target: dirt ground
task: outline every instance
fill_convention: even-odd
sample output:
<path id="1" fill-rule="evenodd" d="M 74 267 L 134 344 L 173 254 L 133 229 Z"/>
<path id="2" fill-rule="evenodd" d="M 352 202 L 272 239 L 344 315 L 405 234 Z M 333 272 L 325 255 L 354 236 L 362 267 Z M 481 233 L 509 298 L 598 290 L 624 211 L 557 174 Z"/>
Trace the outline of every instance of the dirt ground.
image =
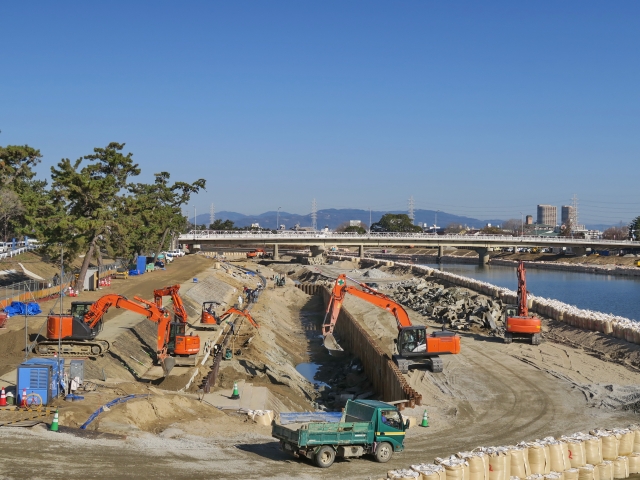
<path id="1" fill-rule="evenodd" d="M 107 293 L 115 293 L 123 295 L 129 298 L 136 296 L 147 299 L 153 299 L 153 293 L 154 289 L 187 281 L 212 265 L 213 261 L 200 256 L 186 256 L 175 260 L 164 271 L 159 270 L 130 278 L 126 280 L 112 280 L 110 287 L 103 287 L 99 290 L 82 292 L 78 297 L 64 297 L 63 312 L 69 308 L 71 302 L 76 300 L 87 301 L 96 300 Z M 25 318 L 17 316 L 9 319 L 6 329 L 0 329 L 0 375 L 12 370 L 24 360 L 25 334 Z M 29 333 L 31 337 L 40 330 L 46 321 L 46 315 L 51 310 L 57 314 L 60 310 L 60 304 L 58 299 L 51 299 L 39 303 L 43 313 L 37 316 L 27 317 Z M 113 309 L 104 316 L 105 323 L 127 312 L 121 309 Z"/>
<path id="2" fill-rule="evenodd" d="M 335 478 L 358 479 L 383 477 L 388 469 L 404 467 L 480 446 L 502 445 L 598 428 L 609 428 L 638 422 L 637 403 L 640 399 L 640 370 L 624 358 L 635 353 L 624 343 L 569 327 L 546 322 L 545 342 L 537 348 L 523 343 L 504 344 L 500 339 L 477 333 L 462 333 L 462 353 L 444 358 L 444 373 L 413 370 L 407 377 L 411 385 L 423 394 L 423 405 L 405 413 L 421 416 L 426 407 L 431 427 L 408 430 L 405 452 L 395 455 L 386 466 L 367 458 L 337 461 L 330 469 L 322 470 L 305 461 L 288 456 L 269 435 L 269 428 L 256 426 L 198 402 L 193 396 L 180 396 L 136 384 L 118 384 L 124 392 L 149 393 L 151 397 L 113 408 L 100 422 L 128 422 L 137 426 L 154 425 L 154 429 L 124 431 L 118 436 L 101 436 L 97 431 L 53 433 L 40 426 L 29 429 L 0 428 L 0 478 L 190 478 L 267 478 L 288 479 Z M 316 350 L 319 299 L 306 295 L 289 283 L 285 288 L 267 289 L 252 312 L 261 329 L 237 363 L 222 370 L 229 376 L 245 375 L 244 379 L 269 386 L 281 402 L 296 408 L 307 408 L 304 390 L 292 395 L 292 390 L 306 387 L 290 369 L 300 361 L 322 361 Z M 392 316 L 358 299 L 348 297 L 344 305 L 388 351 L 397 332 Z M 283 264 L 274 268 L 290 271 L 296 276 L 321 273 L 331 274 L 354 267 L 348 264 L 306 268 Z M 413 323 L 430 323 L 419 314 L 409 311 Z"/>

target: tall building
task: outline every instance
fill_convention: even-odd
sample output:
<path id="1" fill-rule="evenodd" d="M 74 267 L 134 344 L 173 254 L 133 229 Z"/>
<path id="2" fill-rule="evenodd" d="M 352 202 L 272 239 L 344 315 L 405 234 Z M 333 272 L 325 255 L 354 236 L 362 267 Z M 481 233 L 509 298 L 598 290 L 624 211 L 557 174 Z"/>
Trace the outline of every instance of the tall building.
<path id="1" fill-rule="evenodd" d="M 542 225 L 555 227 L 557 224 L 557 207 L 549 205 L 537 205 L 537 224 Z"/>
<path id="2" fill-rule="evenodd" d="M 575 207 L 565 205 L 561 207 L 561 223 L 565 225 L 571 224 L 575 228 L 577 227 L 576 222 Z"/>
<path id="3" fill-rule="evenodd" d="M 525 224 L 528 225 L 532 225 L 533 223 L 533 219 L 532 215 L 527 215 L 525 219 Z"/>

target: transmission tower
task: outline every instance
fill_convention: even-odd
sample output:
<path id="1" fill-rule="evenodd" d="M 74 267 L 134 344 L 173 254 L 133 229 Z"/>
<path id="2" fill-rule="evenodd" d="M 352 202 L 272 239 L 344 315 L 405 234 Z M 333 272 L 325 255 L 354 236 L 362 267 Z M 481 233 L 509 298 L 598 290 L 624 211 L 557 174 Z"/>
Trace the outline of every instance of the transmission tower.
<path id="1" fill-rule="evenodd" d="M 215 219 L 215 208 L 213 202 L 210 206 L 210 225 L 212 225 L 214 223 Z"/>
<path id="2" fill-rule="evenodd" d="M 411 220 L 413 224 L 415 219 L 414 210 L 414 199 L 412 195 L 409 199 L 409 217 Z"/>
<path id="3" fill-rule="evenodd" d="M 313 230 L 317 230 L 317 208 L 316 199 L 314 198 L 312 202 L 312 213 L 311 211 L 312 226 Z"/>

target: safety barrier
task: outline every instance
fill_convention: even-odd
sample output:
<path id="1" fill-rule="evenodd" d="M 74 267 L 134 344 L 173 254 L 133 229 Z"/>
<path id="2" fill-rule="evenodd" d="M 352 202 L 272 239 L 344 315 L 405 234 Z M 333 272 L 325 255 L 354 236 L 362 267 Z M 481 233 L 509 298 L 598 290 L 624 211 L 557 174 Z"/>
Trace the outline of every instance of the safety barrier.
<path id="1" fill-rule="evenodd" d="M 358 322 L 343 306 L 336 323 L 335 333 L 341 340 L 341 346 L 347 351 L 360 359 L 363 365 L 365 373 L 372 384 L 375 391 L 386 401 L 406 400 L 406 404 L 411 408 L 421 404 L 422 396 L 411 387 L 395 364 Z M 330 290 L 322 285 L 301 284 L 297 287 L 309 294 L 323 295 L 324 305 L 328 303 L 330 296 Z M 400 408 L 405 407 L 401 403 Z"/>
<path id="2" fill-rule="evenodd" d="M 387 479 L 462 480 L 605 480 L 625 479 L 640 472 L 640 427 L 636 424 L 623 429 L 603 430 L 593 430 L 587 434 L 580 432 L 557 439 L 549 437 L 531 442 L 522 442 L 512 446 L 490 447 L 477 447 L 471 451 L 461 452 L 446 458 L 436 458 L 433 463 L 425 463 L 414 465 L 404 469 L 391 470 L 387 472 Z"/>

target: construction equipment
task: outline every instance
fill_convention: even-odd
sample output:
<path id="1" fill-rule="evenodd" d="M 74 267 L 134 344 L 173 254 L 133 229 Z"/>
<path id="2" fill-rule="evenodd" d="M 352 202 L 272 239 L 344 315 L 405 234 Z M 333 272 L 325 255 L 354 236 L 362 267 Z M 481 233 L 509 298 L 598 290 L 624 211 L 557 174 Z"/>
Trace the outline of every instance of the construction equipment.
<path id="1" fill-rule="evenodd" d="M 217 307 L 221 305 L 219 302 L 211 301 L 207 301 L 202 303 L 202 309 L 200 323 L 203 325 L 218 325 L 219 323 L 214 311 Z"/>
<path id="2" fill-rule="evenodd" d="M 174 365 L 195 365 L 200 348 L 200 337 L 196 335 L 186 335 L 186 327 L 188 323 L 187 313 L 179 293 L 180 285 L 174 285 L 154 290 L 154 302 L 158 308 L 162 308 L 162 300 L 164 296 L 171 296 L 174 314 L 174 320 L 168 324 L 167 354 L 174 358 Z"/>
<path id="3" fill-rule="evenodd" d="M 158 324 L 157 347 L 157 361 L 163 368 L 165 375 L 176 365 L 175 358 L 170 355 L 182 355 L 192 351 L 194 342 L 190 340 L 195 338 L 199 349 L 199 337 L 189 337 L 184 334 L 184 324 L 179 323 L 178 328 L 171 321 L 171 317 L 165 309 L 152 302 L 147 301 L 138 297 L 133 297 L 138 303 L 116 294 L 109 294 L 102 297 L 95 302 L 73 302 L 69 314 L 65 315 L 49 315 L 47 319 L 47 328 L 46 339 L 36 343 L 36 351 L 41 356 L 53 356 L 57 354 L 67 357 L 94 357 L 102 355 L 110 350 L 109 341 L 96 339 L 103 326 L 103 317 L 111 307 L 121 308 L 141 314 L 151 321 Z M 58 347 L 59 342 L 61 346 L 60 351 Z"/>
<path id="4" fill-rule="evenodd" d="M 395 452 L 402 452 L 404 448 L 405 433 L 409 428 L 409 419 L 405 419 L 395 405 L 389 404 L 374 400 L 359 400 L 347 400 L 343 415 L 343 420 L 339 423 L 322 422 L 294 423 L 286 426 L 272 422 L 272 436 L 278 440 L 283 451 L 289 452 L 296 457 L 305 457 L 311 460 L 320 468 L 328 468 L 333 464 L 336 457 L 355 458 L 368 454 L 372 454 L 379 463 L 387 463 Z"/>
<path id="5" fill-rule="evenodd" d="M 247 258 L 263 258 L 267 255 L 266 254 L 265 250 L 260 248 L 261 249 L 255 249 L 248 252 L 247 253 Z"/>
<path id="6" fill-rule="evenodd" d="M 457 334 L 447 331 L 440 331 L 427 334 L 426 326 L 420 325 L 414 326 L 411 322 L 407 313 L 402 306 L 383 294 L 365 284 L 349 279 L 359 285 L 362 289 L 347 285 L 347 275 L 341 274 L 336 280 L 326 312 L 323 327 L 324 345 L 330 350 L 342 350 L 335 340 L 333 333 L 344 298 L 347 293 L 386 310 L 393 314 L 396 320 L 398 331 L 398 337 L 394 342 L 397 353 L 393 355 L 393 359 L 402 373 L 408 373 L 409 369 L 417 365 L 427 365 L 435 373 L 443 371 L 443 365 L 439 355 L 460 353 L 460 338 Z"/>
<path id="7" fill-rule="evenodd" d="M 285 286 L 286 278 L 284 275 L 276 275 L 274 281 L 276 287 L 283 287 Z"/>
<path id="8" fill-rule="evenodd" d="M 213 312 L 206 311 L 206 317 L 205 314 L 205 304 L 216 303 L 218 302 L 203 302 L 203 314 L 201 318 L 201 326 L 215 326 L 219 325 L 231 315 L 234 314 L 240 315 L 246 318 L 255 328 L 259 328 L 259 326 L 255 321 L 250 314 L 248 310 L 242 310 L 232 307 L 223 313 L 217 318 Z"/>
<path id="9" fill-rule="evenodd" d="M 515 339 L 525 339 L 530 341 L 532 345 L 539 345 L 541 342 L 541 319 L 529 315 L 526 284 L 526 271 L 524 266 L 524 262 L 520 261 L 517 269 L 518 285 L 518 306 L 509 305 L 506 307 L 504 316 L 505 330 L 504 339 L 505 343 L 510 343 Z"/>

